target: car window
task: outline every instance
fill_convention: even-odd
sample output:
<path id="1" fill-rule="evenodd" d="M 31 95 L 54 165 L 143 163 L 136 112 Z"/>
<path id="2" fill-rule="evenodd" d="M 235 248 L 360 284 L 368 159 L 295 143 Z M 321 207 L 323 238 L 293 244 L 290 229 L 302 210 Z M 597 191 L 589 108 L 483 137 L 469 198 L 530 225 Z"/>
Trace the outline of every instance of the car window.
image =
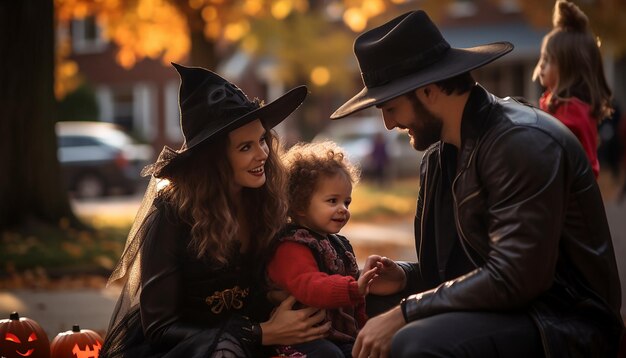
<path id="1" fill-rule="evenodd" d="M 90 146 L 99 145 L 98 141 L 91 137 L 81 136 L 58 136 L 58 147 L 71 147 Z"/>
<path id="2" fill-rule="evenodd" d="M 133 144 L 134 142 L 132 138 L 123 132 L 116 130 L 110 130 L 102 134 L 99 138 L 102 142 L 112 146 L 120 148 L 130 144 Z"/>

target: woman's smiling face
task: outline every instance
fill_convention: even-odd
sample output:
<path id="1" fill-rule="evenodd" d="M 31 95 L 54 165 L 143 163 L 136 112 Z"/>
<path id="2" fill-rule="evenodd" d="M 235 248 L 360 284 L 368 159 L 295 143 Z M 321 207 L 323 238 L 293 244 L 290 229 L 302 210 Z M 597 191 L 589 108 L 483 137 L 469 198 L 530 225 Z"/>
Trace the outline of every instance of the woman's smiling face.
<path id="1" fill-rule="evenodd" d="M 233 187 L 237 191 L 244 187 L 251 188 L 258 188 L 265 184 L 266 179 L 265 175 L 264 166 L 269 154 L 269 148 L 266 142 L 266 131 L 259 119 L 257 119 L 232 131 L 228 134 L 229 142 L 227 152 L 227 156 L 233 172 Z"/>

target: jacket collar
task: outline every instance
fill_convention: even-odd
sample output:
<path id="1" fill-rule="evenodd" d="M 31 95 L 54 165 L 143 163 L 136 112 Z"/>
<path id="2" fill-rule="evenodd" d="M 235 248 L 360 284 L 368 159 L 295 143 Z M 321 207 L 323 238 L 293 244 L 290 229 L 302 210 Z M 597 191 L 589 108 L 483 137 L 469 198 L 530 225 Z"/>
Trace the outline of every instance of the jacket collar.
<path id="1" fill-rule="evenodd" d="M 466 169 L 470 164 L 473 152 L 482 135 L 485 131 L 487 127 L 488 117 L 496 98 L 480 85 L 476 84 L 471 91 L 463 112 L 461 124 L 461 147 L 459 151 L 458 169 Z"/>

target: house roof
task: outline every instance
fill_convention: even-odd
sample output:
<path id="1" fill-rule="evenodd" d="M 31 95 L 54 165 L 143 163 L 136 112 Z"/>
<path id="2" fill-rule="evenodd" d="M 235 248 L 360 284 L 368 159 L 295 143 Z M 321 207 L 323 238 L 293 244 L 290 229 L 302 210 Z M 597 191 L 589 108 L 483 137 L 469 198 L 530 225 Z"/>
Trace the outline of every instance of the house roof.
<path id="1" fill-rule="evenodd" d="M 440 28 L 443 35 L 452 47 L 465 48 L 493 42 L 504 41 L 510 41 L 515 47 L 514 51 L 505 57 L 508 59 L 535 59 L 539 57 L 542 39 L 546 32 L 532 27 L 527 24 L 521 23 L 513 23 L 472 26 L 444 27 Z"/>

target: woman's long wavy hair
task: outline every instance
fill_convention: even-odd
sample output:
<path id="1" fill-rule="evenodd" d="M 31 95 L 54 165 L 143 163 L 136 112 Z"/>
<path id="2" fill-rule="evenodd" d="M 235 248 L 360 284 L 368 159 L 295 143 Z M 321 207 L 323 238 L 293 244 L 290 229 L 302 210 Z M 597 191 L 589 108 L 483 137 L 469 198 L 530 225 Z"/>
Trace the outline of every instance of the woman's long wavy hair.
<path id="1" fill-rule="evenodd" d="M 230 190 L 233 178 L 233 170 L 227 158 L 228 138 L 227 134 L 208 142 L 183 164 L 178 166 L 167 179 L 171 182 L 161 194 L 177 209 L 179 217 L 191 226 L 191 237 L 190 248 L 197 258 L 209 258 L 222 265 L 227 265 L 232 256 L 236 251 L 241 224 L 237 219 L 237 208 Z M 262 254 L 268 249 L 272 239 L 285 224 L 287 211 L 285 170 L 280 160 L 281 147 L 277 137 L 268 129 L 266 139 L 269 149 L 269 153 L 265 165 L 266 182 L 261 188 L 243 188 L 241 197 L 249 232 L 251 236 L 248 250 L 249 254 Z"/>
<path id="2" fill-rule="evenodd" d="M 599 43 L 591 30 L 587 16 L 573 3 L 562 0 L 558 0 L 555 4 L 553 15 L 553 30 L 544 37 L 542 45 L 551 60 L 556 63 L 558 70 L 558 77 L 556 86 L 548 103 L 548 109 L 554 112 L 560 102 L 568 100 L 574 96 L 589 104 L 591 108 L 589 114 L 599 122 L 611 115 L 613 110 L 611 106 L 612 94 L 605 77 Z M 538 63 L 533 76 L 533 80 L 537 80 L 540 70 Z"/>

